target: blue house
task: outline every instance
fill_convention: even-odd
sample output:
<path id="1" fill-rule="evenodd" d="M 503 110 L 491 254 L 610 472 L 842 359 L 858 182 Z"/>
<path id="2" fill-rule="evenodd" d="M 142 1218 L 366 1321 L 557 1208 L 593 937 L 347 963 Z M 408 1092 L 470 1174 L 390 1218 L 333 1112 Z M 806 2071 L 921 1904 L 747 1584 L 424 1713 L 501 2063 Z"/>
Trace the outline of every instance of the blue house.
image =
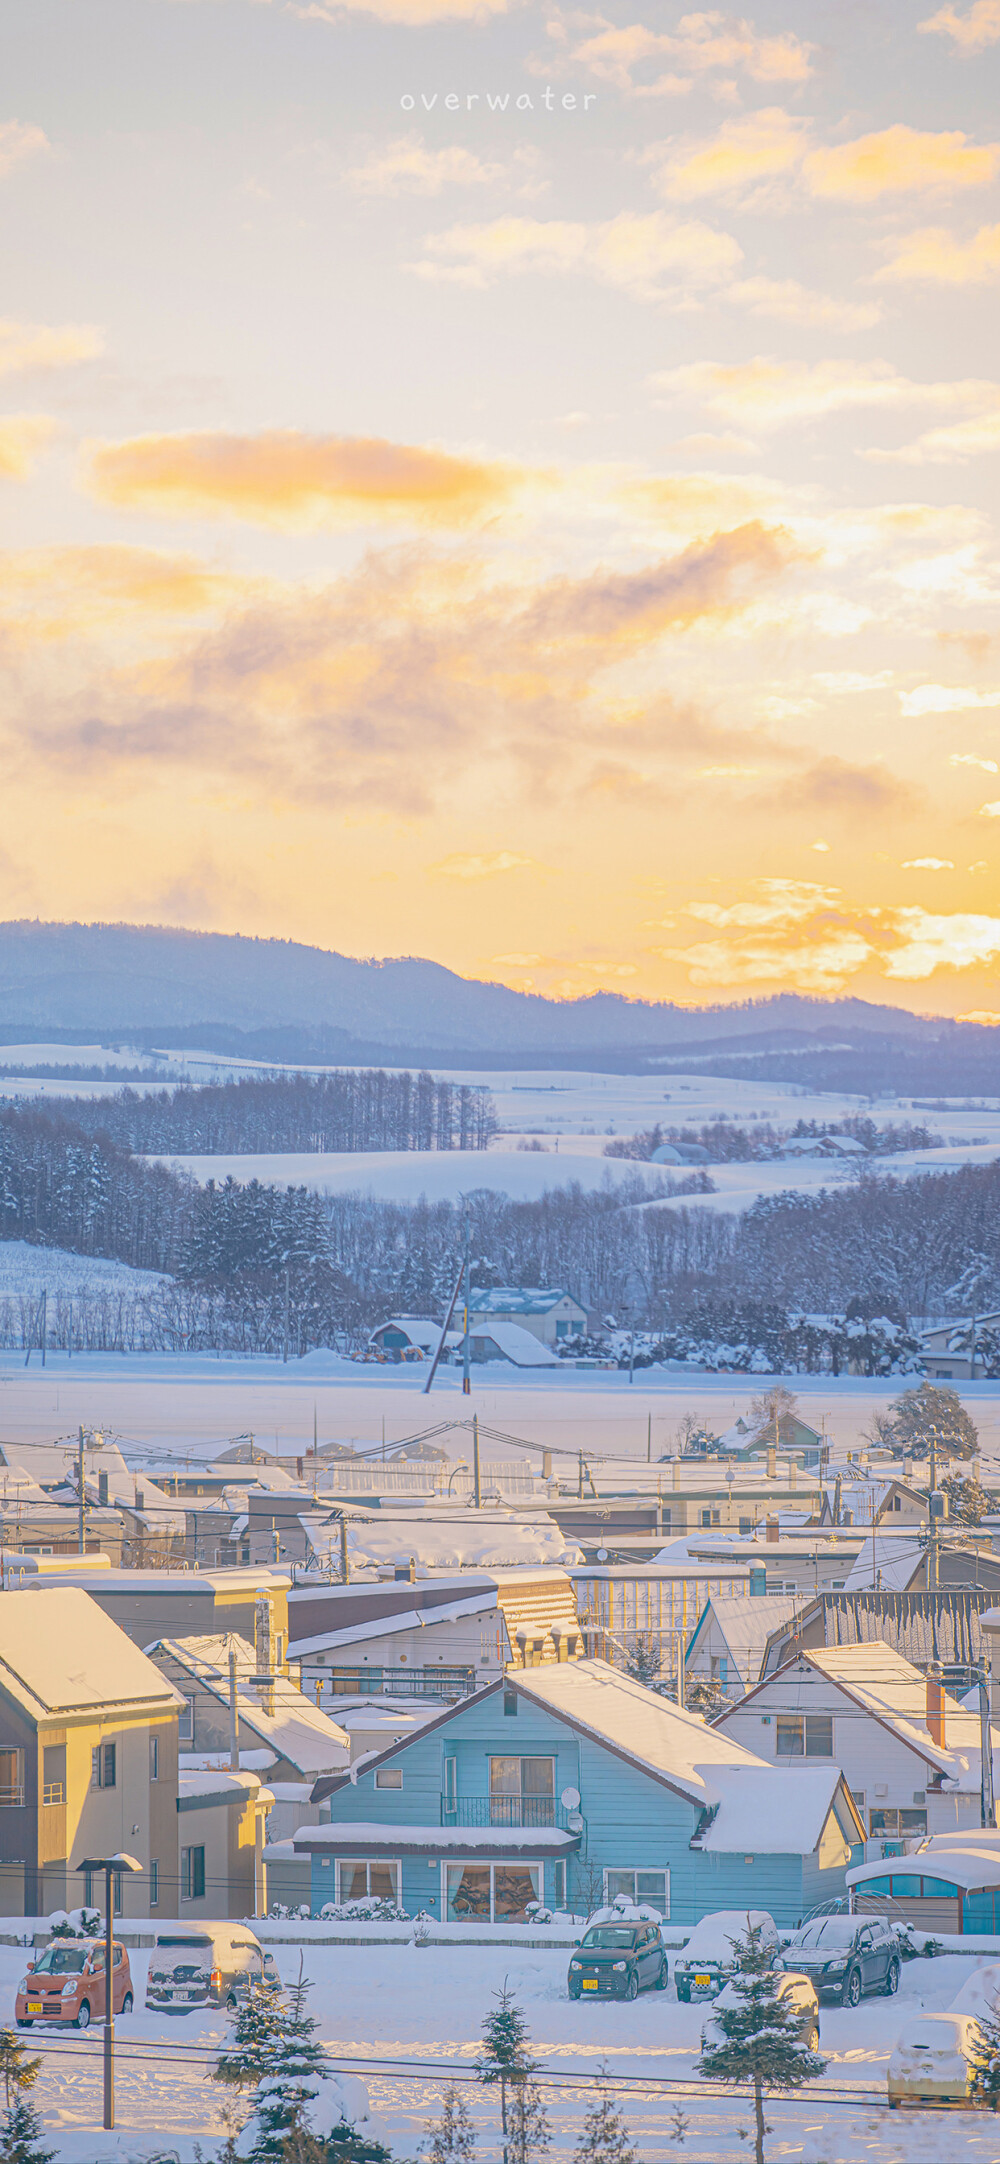
<path id="1" fill-rule="evenodd" d="M 583 1911 L 621 1895 L 656 1908 L 665 1919 L 687 1924 L 718 1908 L 765 1907 L 781 1925 L 794 1925 L 820 1902 L 844 1894 L 844 1872 L 865 1833 L 838 1768 L 775 1769 L 730 1738 L 598 1659 L 513 1671 L 425 1724 L 415 1735 L 315 1783 L 312 1800 L 328 1803 L 329 1820 L 294 1835 L 295 1853 L 311 1855 L 311 1908 L 317 1915 L 325 1904 L 380 1894 L 444 1920 L 523 1918 L 530 1901 Z"/>

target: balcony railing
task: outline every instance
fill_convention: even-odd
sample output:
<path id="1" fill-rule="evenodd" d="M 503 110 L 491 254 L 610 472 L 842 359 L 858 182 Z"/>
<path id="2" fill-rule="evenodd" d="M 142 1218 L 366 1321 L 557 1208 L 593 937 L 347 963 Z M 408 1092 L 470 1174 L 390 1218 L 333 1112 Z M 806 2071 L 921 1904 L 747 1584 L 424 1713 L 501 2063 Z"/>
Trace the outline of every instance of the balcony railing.
<path id="1" fill-rule="evenodd" d="M 473 1693 L 476 1688 L 476 1669 L 453 1668 L 442 1671 L 433 1667 L 419 1668 L 336 1667 L 313 1672 L 305 1665 L 304 1686 L 307 1690 L 319 1680 L 324 1686 L 329 1682 L 334 1697 L 345 1695 L 388 1695 L 406 1698 L 431 1698 L 453 1703 Z"/>
<path id="2" fill-rule="evenodd" d="M 43 1784 L 43 1805 L 61 1805 L 65 1803 L 65 1785 L 63 1781 L 56 1781 Z"/>
<path id="3" fill-rule="evenodd" d="M 443 1826 L 465 1827 L 556 1828 L 566 1831 L 579 1831 L 579 1814 L 570 1812 L 554 1798 L 497 1796 L 450 1796 L 444 1792 L 441 1797 L 441 1822 Z M 572 1827 L 570 1820 L 578 1821 Z"/>
<path id="4" fill-rule="evenodd" d="M 18 1807 L 24 1805 L 25 1793 L 22 1785 L 0 1786 L 0 1807 Z"/>

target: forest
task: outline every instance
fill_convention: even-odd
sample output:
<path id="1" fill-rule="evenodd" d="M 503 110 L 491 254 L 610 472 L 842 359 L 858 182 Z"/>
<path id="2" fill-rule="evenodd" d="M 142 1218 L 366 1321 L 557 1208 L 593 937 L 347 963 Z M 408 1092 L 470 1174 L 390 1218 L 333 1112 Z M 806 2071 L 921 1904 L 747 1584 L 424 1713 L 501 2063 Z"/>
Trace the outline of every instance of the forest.
<path id="1" fill-rule="evenodd" d="M 464 1150 L 486 1150 L 497 1129 L 491 1092 L 481 1085 L 456 1085 L 429 1075 L 354 1069 L 317 1075 L 251 1078 L 144 1093 L 127 1087 L 106 1098 L 47 1098 L 47 1112 L 72 1122 L 90 1137 L 105 1137 L 128 1151 L 151 1155 Z"/>
<path id="2" fill-rule="evenodd" d="M 588 1191 L 571 1184 L 522 1202 L 483 1188 L 470 1196 L 475 1284 L 566 1284 L 589 1309 L 597 1334 L 635 1329 L 640 1361 L 668 1356 L 726 1368 L 780 1367 L 837 1373 L 850 1362 L 873 1374 L 904 1370 L 916 1360 L 916 1321 L 968 1309 L 970 1285 L 981 1316 L 1000 1307 L 1000 1163 L 898 1178 L 880 1165 L 865 1166 L 858 1177 L 811 1195 L 792 1191 L 761 1199 L 741 1215 L 695 1205 L 700 1176 L 649 1186 L 646 1174 Z M 86 1318 L 80 1297 L 52 1304 L 46 1325 L 53 1343 L 78 1329 L 138 1334 L 151 1345 L 266 1351 L 324 1345 L 357 1348 L 387 1314 L 442 1315 L 463 1241 L 463 1205 L 444 1202 L 388 1203 L 361 1191 L 335 1197 L 253 1181 L 198 1184 L 181 1171 L 147 1163 L 111 1140 L 33 1106 L 0 1111 L 0 1237 L 61 1247 L 163 1273 L 160 1291 L 136 1293 L 134 1312 L 106 1293 Z M 30 1304 L 5 1302 L 0 1338 L 18 1344 L 37 1326 Z M 1000 1364 L 987 1330 L 979 1345 L 987 1373 Z"/>

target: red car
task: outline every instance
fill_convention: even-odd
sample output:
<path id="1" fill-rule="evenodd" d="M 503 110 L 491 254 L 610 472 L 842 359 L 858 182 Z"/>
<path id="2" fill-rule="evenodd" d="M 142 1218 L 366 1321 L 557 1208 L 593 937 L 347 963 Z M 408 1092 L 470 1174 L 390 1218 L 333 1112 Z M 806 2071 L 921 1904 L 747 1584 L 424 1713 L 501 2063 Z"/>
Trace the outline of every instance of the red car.
<path id="1" fill-rule="evenodd" d="M 104 1943 L 53 1941 L 28 1969 L 17 1990 L 15 2009 L 17 2025 L 21 2028 L 30 2028 L 36 2021 L 70 2023 L 82 2030 L 106 2015 Z M 115 2015 L 131 2012 L 134 2001 L 127 1950 L 116 1942 L 113 1948 L 113 2008 Z"/>

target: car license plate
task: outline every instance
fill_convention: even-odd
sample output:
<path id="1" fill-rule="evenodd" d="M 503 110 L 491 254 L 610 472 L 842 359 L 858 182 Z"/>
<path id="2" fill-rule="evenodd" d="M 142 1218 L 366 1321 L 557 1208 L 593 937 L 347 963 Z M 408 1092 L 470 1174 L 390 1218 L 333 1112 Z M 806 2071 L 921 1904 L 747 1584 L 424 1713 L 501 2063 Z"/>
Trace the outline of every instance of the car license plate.
<path id="1" fill-rule="evenodd" d="M 696 1987 L 703 1988 L 709 1988 L 712 1980 L 709 1974 L 695 1974 L 694 1981 Z"/>
<path id="2" fill-rule="evenodd" d="M 594 1991 L 598 1990 L 598 1979 L 594 1978 L 584 1978 L 582 1982 L 582 1989 L 585 1991 Z"/>
<path id="3" fill-rule="evenodd" d="M 43 2012 L 43 2006 L 42 2002 L 36 2001 L 28 2001 L 27 2006 L 27 2011 L 30 2016 L 40 2016 Z"/>

